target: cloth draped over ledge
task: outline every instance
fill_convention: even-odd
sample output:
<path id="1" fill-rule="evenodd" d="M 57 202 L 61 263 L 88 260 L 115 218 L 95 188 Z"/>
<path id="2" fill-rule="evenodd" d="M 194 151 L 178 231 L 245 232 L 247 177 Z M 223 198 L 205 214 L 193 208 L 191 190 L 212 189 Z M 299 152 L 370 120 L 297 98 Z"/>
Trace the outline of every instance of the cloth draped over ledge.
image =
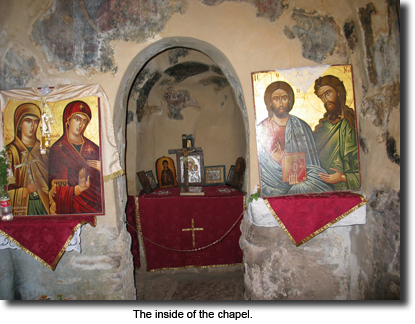
<path id="1" fill-rule="evenodd" d="M 29 255 L 50 269 L 54 271 L 58 263 L 77 230 L 84 224 L 89 224 L 96 227 L 96 217 L 92 216 L 78 217 L 80 216 L 70 217 L 50 217 L 34 216 L 32 217 L 16 218 L 12 221 L 0 221 L 0 234 L 7 238 Z"/>
<path id="2" fill-rule="evenodd" d="M 95 227 L 97 222 L 95 216 L 77 216 L 65 217 L 43 216 L 15 217 L 11 222 L 0 221 L 0 235 L 11 241 L 25 252 L 49 268 L 54 270 L 76 231 L 84 224 L 89 224 Z M 40 101 L 46 98 L 47 104 L 64 100 L 77 100 L 94 96 L 99 98 L 100 106 L 100 119 L 102 162 L 103 182 L 112 180 L 124 174 L 121 164 L 114 134 L 113 119 L 113 113 L 107 96 L 100 84 L 78 85 L 64 85 L 51 88 L 51 92 L 45 96 L 35 87 L 0 91 L 0 106 L 2 114 L 10 100 L 25 101 Z M 0 119 L 1 134 L 0 139 L 0 148 L 5 146 L 3 120 Z"/>
<path id="3" fill-rule="evenodd" d="M 301 245 L 325 230 L 330 227 L 357 225 L 366 224 L 366 200 L 361 192 L 336 192 L 332 193 L 309 194 L 285 196 L 269 198 L 259 198 L 249 203 L 248 210 L 248 218 L 250 222 L 256 226 L 263 227 L 281 227 L 293 243 L 297 246 Z M 253 194 L 257 192 L 257 188 L 254 188 Z"/>

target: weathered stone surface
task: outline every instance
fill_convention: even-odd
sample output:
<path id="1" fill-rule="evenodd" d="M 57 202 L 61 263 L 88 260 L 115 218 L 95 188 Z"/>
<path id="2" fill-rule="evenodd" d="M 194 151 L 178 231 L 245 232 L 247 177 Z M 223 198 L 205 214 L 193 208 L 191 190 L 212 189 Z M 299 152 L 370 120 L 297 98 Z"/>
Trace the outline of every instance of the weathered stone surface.
<path id="1" fill-rule="evenodd" d="M 132 111 L 128 111 L 127 114 L 126 123 L 127 125 L 134 121 L 134 113 Z"/>
<path id="2" fill-rule="evenodd" d="M 224 75 L 222 70 L 216 65 L 211 65 L 210 68 L 211 71 L 215 73 L 220 75 Z"/>
<path id="3" fill-rule="evenodd" d="M 174 77 L 176 82 L 179 83 L 190 77 L 207 72 L 208 70 L 209 72 L 209 66 L 205 64 L 198 62 L 191 62 L 187 61 L 189 62 L 184 62 L 173 66 L 165 70 L 166 71 L 163 72 L 172 77 Z"/>
<path id="4" fill-rule="evenodd" d="M 185 89 L 179 90 L 168 89 L 164 93 L 164 98 L 167 103 L 168 107 L 168 118 L 178 120 L 183 120 L 183 116 L 180 111 L 186 108 L 191 107 L 200 110 L 199 104 L 197 102 L 191 95 L 189 91 Z"/>
<path id="5" fill-rule="evenodd" d="M 132 94 L 130 94 L 136 98 L 136 110 L 137 122 L 140 123 L 142 119 L 146 114 L 146 108 L 148 97 L 153 87 L 160 79 L 163 75 L 157 70 L 153 70 L 148 68 L 139 74 L 134 82 L 132 89 Z"/>
<path id="6" fill-rule="evenodd" d="M 272 22 L 280 17 L 284 10 L 288 8 L 288 4 L 284 4 L 284 0 L 276 0 L 272 1 L 266 0 L 198 0 L 202 3 L 209 6 L 215 6 L 220 4 L 226 1 L 229 2 L 247 2 L 253 4 L 257 9 L 257 17 L 264 17 L 268 19 Z"/>
<path id="7" fill-rule="evenodd" d="M 371 18 L 372 14 L 376 13 L 376 9 L 372 2 L 363 7 L 359 8 L 359 18 L 363 27 L 365 41 L 366 53 L 366 62 L 369 75 L 371 82 L 376 86 L 378 82 L 377 78 L 376 63 L 374 56 L 375 47 L 374 44 L 374 40 L 372 24 L 372 20 Z"/>
<path id="8" fill-rule="evenodd" d="M 224 2 L 226 0 L 199 0 L 204 4 L 209 6 L 213 6 Z"/>
<path id="9" fill-rule="evenodd" d="M 29 80 L 35 80 L 40 71 L 40 68 L 37 63 L 35 58 L 30 54 L 23 48 L 17 45 L 13 45 L 7 50 L 3 66 L 0 70 L 0 90 L 8 90 L 14 88 L 21 88 L 25 87 Z"/>
<path id="10" fill-rule="evenodd" d="M 41 263 L 21 250 L 0 250 L 0 270 L 5 270 L 8 275 L 0 275 L 0 296 L 10 300 L 32 300 L 44 295 L 57 299 L 57 295 L 63 295 L 64 299 L 82 300 L 135 299 L 135 291 L 132 262 L 130 248 L 130 237 L 127 231 L 123 230 L 115 235 L 113 228 L 94 228 L 86 224 L 82 229 L 81 239 L 82 243 L 82 253 L 72 252 L 65 252 L 54 271 L 48 269 Z M 106 247 L 111 247 L 112 252 L 105 251 Z M 11 283 L 10 288 L 7 284 Z"/>
<path id="11" fill-rule="evenodd" d="M 108 253 L 103 255 L 97 256 L 87 256 L 83 257 L 81 256 L 74 260 L 74 265 L 73 263 L 75 269 L 92 270 L 102 270 L 115 269 L 120 267 L 122 257 L 120 253 Z"/>
<path id="12" fill-rule="evenodd" d="M 174 282 L 173 280 L 167 277 L 163 276 L 157 278 L 152 282 L 151 282 L 149 286 L 146 290 L 144 294 L 143 299 L 148 300 L 155 300 L 159 299 L 163 300 L 166 299 L 168 293 L 172 286 L 173 286 Z"/>
<path id="13" fill-rule="evenodd" d="M 108 44 L 112 40 L 120 40 L 140 42 L 153 37 L 163 29 L 166 23 L 174 12 L 184 12 L 186 7 L 186 0 L 169 0 L 137 1 L 129 0 L 123 1 L 101 0 L 86 1 L 70 0 L 63 1 L 53 0 L 50 7 L 34 25 L 31 37 L 42 49 L 45 53 L 47 62 L 51 63 L 56 69 L 61 72 L 73 69 L 80 69 L 86 74 L 91 70 L 116 73 L 117 69 L 116 63 L 113 57 L 114 49 Z"/>
<path id="14" fill-rule="evenodd" d="M 398 191 L 385 187 L 372 189 L 368 197 L 368 224 L 355 229 L 351 233 L 352 243 L 352 251 L 357 257 L 357 264 L 353 269 L 357 274 L 357 284 L 354 293 L 356 299 L 378 300 L 387 299 L 400 299 L 400 195 Z M 361 246 L 362 243 L 367 244 L 363 250 Z M 373 260 L 373 264 L 368 264 L 367 260 Z"/>
<path id="15" fill-rule="evenodd" d="M 240 240 L 240 245 L 244 252 L 244 262 L 246 267 L 245 280 L 245 298 L 254 300 L 258 299 L 265 300 L 275 299 L 282 300 L 322 300 L 349 299 L 350 274 L 347 260 L 350 250 L 349 227 L 328 229 L 300 247 L 296 247 L 280 227 L 258 227 L 249 223 L 245 218 L 241 229 L 243 234 Z"/>
<path id="16" fill-rule="evenodd" d="M 396 141 L 394 137 L 388 132 L 386 134 L 386 149 L 388 158 L 393 162 L 399 165 L 400 163 L 400 156 L 397 151 Z"/>
<path id="17" fill-rule="evenodd" d="M 388 0 L 388 35 L 380 35 L 376 37 L 373 33 L 372 16 L 378 12 L 372 2 L 363 7 L 359 8 L 359 18 L 363 28 L 366 53 L 366 61 L 369 78 L 372 84 L 376 86 L 388 83 L 395 83 L 400 81 L 400 60 L 390 58 L 399 57 L 400 51 L 399 15 L 397 11 L 399 8 L 399 1 L 393 0 Z"/>
<path id="18" fill-rule="evenodd" d="M 214 92 L 217 93 L 222 90 L 227 86 L 229 86 L 229 83 L 225 77 L 219 77 L 214 76 L 207 78 L 200 81 L 198 82 L 204 86 L 214 85 L 213 86 Z"/>
<path id="19" fill-rule="evenodd" d="M 336 23 L 332 16 L 319 14 L 315 11 L 311 12 L 307 12 L 303 9 L 293 8 L 292 18 L 297 23 L 292 28 L 295 35 L 299 38 L 302 43 L 302 49 L 303 57 L 321 64 L 326 61 L 328 57 L 336 53 L 340 56 L 342 63 L 348 63 L 348 58 L 345 49 L 345 42 L 342 36 L 340 28 Z"/>
<path id="20" fill-rule="evenodd" d="M 274 21 L 280 17 L 284 10 L 288 8 L 288 4 L 284 4 L 284 0 L 277 0 L 273 1 L 265 0 L 257 0 L 253 2 L 257 6 L 258 10 L 257 16 L 260 17 L 264 17 L 270 20 L 270 21 Z"/>
<path id="21" fill-rule="evenodd" d="M 369 152 L 369 149 L 367 141 L 367 139 L 361 136 L 359 136 L 359 145 L 361 149 L 361 151 L 362 151 L 366 154 L 370 153 Z"/>
<path id="22" fill-rule="evenodd" d="M 286 37 L 290 39 L 294 39 L 295 37 L 294 32 L 287 26 L 285 26 L 284 29 L 284 33 Z"/>
<path id="23" fill-rule="evenodd" d="M 400 164 L 400 156 L 397 150 L 396 140 L 393 135 L 390 134 L 389 127 L 389 121 L 394 109 L 400 109 L 400 83 L 396 83 L 391 85 L 387 84 L 377 89 L 375 94 L 370 96 L 366 96 L 363 101 L 361 107 L 361 113 L 363 117 L 370 116 L 372 120 L 373 125 L 380 128 L 380 132 L 377 138 L 379 143 L 386 142 L 386 150 L 388 158 L 395 163 Z"/>
<path id="24" fill-rule="evenodd" d="M 169 63 L 170 65 L 174 65 L 178 63 L 178 59 L 181 57 L 187 57 L 185 56 L 189 55 L 189 50 L 185 48 L 176 48 L 168 51 Z"/>
<path id="25" fill-rule="evenodd" d="M 344 24 L 343 30 L 349 47 L 352 51 L 353 52 L 357 46 L 358 40 L 355 27 L 353 21 L 351 21 Z"/>

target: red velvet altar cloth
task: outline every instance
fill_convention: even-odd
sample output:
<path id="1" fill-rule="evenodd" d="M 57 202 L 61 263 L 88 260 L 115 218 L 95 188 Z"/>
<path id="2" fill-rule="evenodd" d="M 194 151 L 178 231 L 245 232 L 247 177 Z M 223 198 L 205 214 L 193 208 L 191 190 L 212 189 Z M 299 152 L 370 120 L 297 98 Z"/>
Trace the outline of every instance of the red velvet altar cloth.
<path id="1" fill-rule="evenodd" d="M 292 242 L 297 246 L 306 242 L 349 214 L 362 206 L 367 202 L 365 198 L 358 194 L 347 192 L 339 192 L 335 193 L 307 194 L 302 195 L 288 196 L 269 198 L 263 198 L 270 210 Z"/>
<path id="2" fill-rule="evenodd" d="M 239 239 L 241 235 L 240 226 L 244 208 L 244 193 L 238 191 L 227 186 L 215 186 L 211 187 L 204 187 L 205 196 L 180 196 L 178 188 L 169 188 L 157 189 L 153 193 L 144 195 L 143 190 L 139 196 L 139 226 L 142 233 L 148 271 L 170 268 L 221 266 L 238 264 L 242 263 L 242 251 L 239 246 Z M 168 194 L 161 194 L 168 191 Z"/>
<path id="3" fill-rule="evenodd" d="M 134 268 L 137 269 L 140 267 L 140 259 L 138 239 L 138 233 L 136 217 L 137 217 L 136 202 L 135 203 L 136 197 L 132 196 L 128 196 L 128 199 L 126 208 L 127 224 L 128 224 L 127 229 L 130 234 L 132 238 L 132 245 L 131 249 L 133 256 Z"/>
<path id="4" fill-rule="evenodd" d="M 56 268 L 58 262 L 64 253 L 72 238 L 77 229 L 84 224 L 88 223 L 95 227 L 96 225 L 96 220 L 95 216 L 60 217 L 46 216 L 31 216 L 29 217 L 16 217 L 11 221 L 0 221 L 0 233 L 21 248 L 25 252 L 52 270 Z"/>

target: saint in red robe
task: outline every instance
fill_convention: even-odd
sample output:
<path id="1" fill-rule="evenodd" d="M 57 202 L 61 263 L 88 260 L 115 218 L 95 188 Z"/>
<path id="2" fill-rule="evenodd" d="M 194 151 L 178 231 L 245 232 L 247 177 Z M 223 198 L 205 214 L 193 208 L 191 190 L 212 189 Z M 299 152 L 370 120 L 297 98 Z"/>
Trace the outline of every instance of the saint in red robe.
<path id="1" fill-rule="evenodd" d="M 81 114 L 87 117 L 89 122 L 91 118 L 91 111 L 89 107 L 85 102 L 79 101 L 75 101 L 68 104 L 65 108 L 63 116 L 64 132 L 63 136 L 53 144 L 50 151 L 49 170 L 50 200 L 51 205 L 50 208 L 51 213 L 60 214 L 99 214 L 103 212 L 103 198 L 101 192 L 101 175 L 100 171 L 90 166 L 87 162 L 89 160 L 100 161 L 100 151 L 97 145 L 82 135 L 82 142 L 78 145 L 71 143 L 68 138 L 68 130 L 69 121 L 74 114 Z M 89 175 L 90 187 L 79 194 L 74 188 L 79 184 L 79 172 L 84 168 L 86 172 L 85 177 L 86 179 Z"/>

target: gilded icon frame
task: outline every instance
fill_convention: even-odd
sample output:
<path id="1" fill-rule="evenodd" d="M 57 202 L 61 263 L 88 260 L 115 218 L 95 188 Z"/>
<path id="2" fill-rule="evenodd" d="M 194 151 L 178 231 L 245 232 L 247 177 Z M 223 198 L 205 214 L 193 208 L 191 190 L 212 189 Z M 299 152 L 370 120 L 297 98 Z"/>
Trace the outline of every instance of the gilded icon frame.
<path id="1" fill-rule="evenodd" d="M 194 152 L 188 153 L 189 169 L 189 186 L 203 186 L 205 181 L 204 180 L 204 155 L 203 151 L 201 152 Z M 184 179 L 184 168 L 183 159 L 184 157 L 182 153 L 176 154 L 176 156 L 178 167 L 178 182 L 179 186 L 185 186 Z M 189 165 L 193 162 L 193 166 Z"/>
<path id="2" fill-rule="evenodd" d="M 215 166 L 208 166 L 204 167 L 204 172 L 205 184 L 206 186 L 215 185 L 224 185 L 225 183 L 225 165 L 219 165 Z"/>
<path id="3" fill-rule="evenodd" d="M 3 126 L 4 142 L 7 147 L 13 176 L 9 179 L 8 189 L 14 217 L 51 216 L 97 216 L 105 214 L 105 205 L 102 166 L 102 160 L 100 98 L 95 96 L 68 99 L 47 103 L 49 108 L 55 123 L 45 122 L 46 109 L 42 106 L 42 102 L 34 100 L 10 100 L 4 108 L 3 113 Z M 31 118 L 33 129 L 27 132 L 25 124 Z M 77 117 L 82 125 L 76 129 L 72 127 Z M 41 126 L 49 131 L 42 134 Z M 80 142 L 74 144 L 74 139 L 80 139 Z"/>
<path id="4" fill-rule="evenodd" d="M 258 163 L 260 182 L 261 197 L 265 198 L 309 193 L 346 191 L 357 191 L 361 190 L 357 118 L 352 65 L 330 65 L 255 72 L 251 73 L 254 102 Z M 300 165 L 306 165 L 306 175 L 301 174 L 301 180 L 296 173 L 291 179 L 287 170 L 295 166 L 289 164 L 285 170 L 281 162 L 286 153 L 299 153 L 305 151 L 304 161 L 300 155 L 293 161 L 301 161 Z M 325 107 L 328 86 L 335 90 L 336 100 L 334 105 L 339 112 L 329 112 Z M 272 108 L 278 105 L 273 101 L 278 89 L 284 90 L 286 95 L 285 107 Z M 308 135 L 302 135 L 306 140 L 299 140 L 297 147 L 304 147 L 305 149 L 298 149 L 292 144 L 294 140 L 289 131 Z M 329 135 L 330 119 L 338 130 L 333 130 Z M 350 153 L 340 149 L 345 145 L 352 148 Z M 323 140 L 327 128 L 327 143 Z M 346 138 L 346 132 L 351 135 Z M 341 135 L 336 135 L 342 131 Z"/>

